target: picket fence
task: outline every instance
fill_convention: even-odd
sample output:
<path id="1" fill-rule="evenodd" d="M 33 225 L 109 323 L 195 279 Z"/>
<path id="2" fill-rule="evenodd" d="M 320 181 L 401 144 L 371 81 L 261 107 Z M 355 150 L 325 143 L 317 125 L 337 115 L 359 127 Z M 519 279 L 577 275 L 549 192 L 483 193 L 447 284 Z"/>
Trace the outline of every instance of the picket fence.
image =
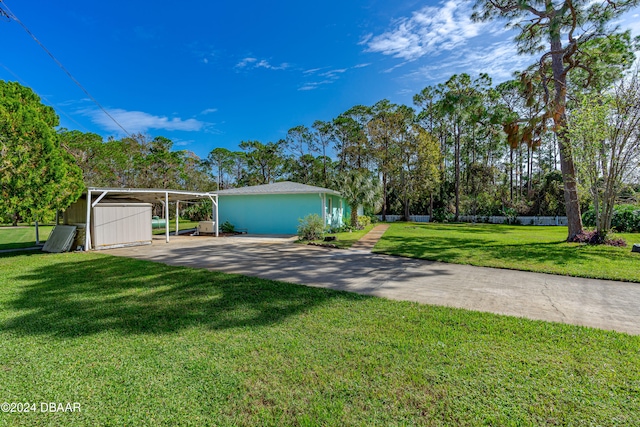
<path id="1" fill-rule="evenodd" d="M 550 226 L 567 226 L 567 216 L 520 216 L 515 218 L 515 223 L 523 225 Z M 508 217 L 502 216 L 478 216 L 464 215 L 459 217 L 459 222 L 501 224 L 508 223 Z M 430 222 L 430 215 L 411 215 L 409 219 L 413 222 Z M 400 215 L 386 215 L 386 222 L 394 222 L 400 220 L 402 216 Z M 383 216 L 377 214 L 377 218 L 381 221 Z"/>

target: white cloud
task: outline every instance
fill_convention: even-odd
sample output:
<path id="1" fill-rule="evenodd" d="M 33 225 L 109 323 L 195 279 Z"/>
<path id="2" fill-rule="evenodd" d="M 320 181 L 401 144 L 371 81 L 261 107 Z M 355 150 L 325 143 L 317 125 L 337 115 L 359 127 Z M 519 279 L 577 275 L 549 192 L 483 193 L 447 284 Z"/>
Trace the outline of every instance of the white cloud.
<path id="1" fill-rule="evenodd" d="M 458 2 L 449 0 L 437 7 L 427 6 L 413 13 L 410 18 L 402 18 L 394 22 L 394 28 L 378 36 L 368 35 L 360 42 L 367 46 L 366 51 L 380 53 L 409 61 L 415 60 L 423 56 L 443 51 L 452 51 L 465 45 L 467 41 L 482 34 L 499 32 L 503 29 L 494 23 L 474 22 L 470 18 L 472 11 L 471 3 L 467 1 Z"/>
<path id="2" fill-rule="evenodd" d="M 208 108 L 199 113 L 201 114 L 199 115 L 205 115 L 217 112 L 219 110 L 216 108 Z"/>
<path id="3" fill-rule="evenodd" d="M 235 68 L 242 69 L 250 69 L 261 68 L 273 70 L 285 70 L 291 66 L 286 62 L 279 65 L 271 65 L 268 61 L 263 59 L 259 60 L 253 57 L 246 57 L 236 64 Z"/>
<path id="4" fill-rule="evenodd" d="M 535 62 L 535 57 L 519 55 L 516 46 L 510 41 L 499 41 L 481 47 L 475 46 L 462 49 L 456 54 L 443 61 L 439 61 L 419 68 L 406 76 L 421 81 L 427 80 L 440 81 L 448 78 L 453 74 L 463 72 L 473 76 L 483 73 L 489 74 L 495 83 L 513 78 L 513 70 L 522 70 Z"/>
<path id="5" fill-rule="evenodd" d="M 303 74 L 313 74 L 325 68 L 314 68 L 312 69 L 305 70 L 304 69 Z"/>
<path id="6" fill-rule="evenodd" d="M 108 113 L 125 129 L 130 133 L 144 133 L 151 129 L 160 129 L 170 131 L 199 131 L 206 127 L 206 123 L 192 118 L 184 120 L 178 117 L 170 118 L 163 116 L 157 116 L 147 113 L 139 111 L 129 111 L 121 109 L 107 109 Z M 101 110 L 85 110 L 81 113 L 91 118 L 92 122 L 108 131 L 121 133 L 122 129 L 109 117 Z"/>
<path id="7" fill-rule="evenodd" d="M 324 80 L 316 82 L 310 82 L 306 83 L 297 90 L 301 91 L 307 91 L 316 89 L 320 87 L 321 86 L 330 84 L 334 83 L 337 79 L 334 79 L 330 80 Z"/>
<path id="8" fill-rule="evenodd" d="M 337 69 L 331 70 L 321 74 L 319 75 L 323 77 L 334 78 L 338 77 L 338 75 L 345 73 L 348 69 L 346 68 L 342 68 L 344 69 Z"/>
<path id="9" fill-rule="evenodd" d="M 351 67 L 335 69 L 331 69 L 317 75 L 318 78 L 324 78 L 324 80 L 313 82 L 305 82 L 302 86 L 298 88 L 298 91 L 308 91 L 317 89 L 322 86 L 334 83 L 340 79 L 342 75 L 351 70 L 367 67 L 371 63 L 363 63 Z M 309 76 L 316 74 L 318 71 L 330 68 L 331 67 L 322 67 L 320 68 L 316 68 L 303 71 L 303 74 Z"/>
<path id="10" fill-rule="evenodd" d="M 236 63 L 236 68 L 242 68 L 246 67 L 251 64 L 255 63 L 257 60 L 257 58 L 249 57 L 242 59 L 237 65 Z"/>

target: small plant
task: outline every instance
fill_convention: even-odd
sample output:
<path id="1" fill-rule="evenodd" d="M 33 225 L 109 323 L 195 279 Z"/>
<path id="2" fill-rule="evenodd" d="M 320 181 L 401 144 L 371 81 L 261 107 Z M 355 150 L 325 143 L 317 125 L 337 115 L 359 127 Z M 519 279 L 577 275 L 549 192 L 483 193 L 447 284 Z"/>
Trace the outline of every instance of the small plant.
<path id="1" fill-rule="evenodd" d="M 310 214 L 303 218 L 304 219 L 299 219 L 298 233 L 297 233 L 300 240 L 305 240 L 310 241 L 323 239 L 326 227 L 322 219 L 319 215 L 315 214 Z"/>
<path id="2" fill-rule="evenodd" d="M 361 228 L 363 228 L 371 224 L 371 218 L 368 216 L 364 216 L 364 215 L 362 216 L 358 216 L 358 223 Z"/>
<path id="3" fill-rule="evenodd" d="M 235 233 L 235 226 L 232 224 L 227 220 L 222 224 L 221 224 L 220 228 L 223 233 Z"/>
<path id="4" fill-rule="evenodd" d="M 444 223 L 450 222 L 454 220 L 454 215 L 444 208 L 438 208 L 434 210 L 433 215 L 433 222 Z"/>

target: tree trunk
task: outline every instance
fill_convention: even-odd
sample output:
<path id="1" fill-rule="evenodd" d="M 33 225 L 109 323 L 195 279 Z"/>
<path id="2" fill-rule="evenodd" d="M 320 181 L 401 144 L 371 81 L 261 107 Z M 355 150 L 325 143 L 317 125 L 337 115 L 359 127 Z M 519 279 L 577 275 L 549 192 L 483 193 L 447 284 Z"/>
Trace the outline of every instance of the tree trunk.
<path id="1" fill-rule="evenodd" d="M 583 226 L 582 222 L 577 188 L 576 173 L 570 144 L 565 129 L 567 121 L 566 114 L 566 74 L 564 70 L 563 59 L 563 51 L 559 33 L 556 35 L 552 36 L 551 44 L 552 60 L 552 67 L 554 79 L 555 91 L 552 109 L 555 131 L 558 136 L 558 145 L 560 157 L 560 163 L 564 186 L 564 192 L 565 206 L 568 223 L 568 233 L 567 240 L 570 240 L 577 235 L 583 232 Z"/>
<path id="2" fill-rule="evenodd" d="M 358 219 L 358 212 L 357 214 L 358 206 L 356 205 L 352 205 L 351 208 L 351 227 L 355 229 L 359 228 Z"/>
<path id="3" fill-rule="evenodd" d="M 383 195 L 382 216 L 382 221 L 384 222 L 386 221 L 387 203 L 387 178 L 386 173 L 383 173 Z"/>
<path id="4" fill-rule="evenodd" d="M 513 181 L 514 169 L 514 158 L 513 156 L 514 150 L 511 146 L 510 149 L 510 199 L 511 203 L 513 203 L 514 193 L 514 189 L 513 185 L 514 185 Z"/>
<path id="5" fill-rule="evenodd" d="M 459 218 L 459 213 L 460 191 L 460 134 L 459 125 L 456 125 L 455 145 L 454 149 L 455 159 L 455 212 L 454 221 L 458 222 Z"/>

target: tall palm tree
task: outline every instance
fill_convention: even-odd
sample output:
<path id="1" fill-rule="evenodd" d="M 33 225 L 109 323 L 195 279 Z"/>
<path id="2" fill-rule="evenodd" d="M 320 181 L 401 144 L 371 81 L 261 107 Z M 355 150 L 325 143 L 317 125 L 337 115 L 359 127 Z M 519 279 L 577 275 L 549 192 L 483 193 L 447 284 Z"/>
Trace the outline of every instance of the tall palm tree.
<path id="1" fill-rule="evenodd" d="M 359 206 L 375 206 L 379 205 L 382 199 L 382 189 L 379 180 L 368 171 L 358 170 L 352 170 L 343 174 L 339 179 L 337 186 L 343 197 L 349 205 L 351 210 L 351 225 L 356 228 L 360 227 L 358 221 L 358 215 L 357 211 Z"/>

